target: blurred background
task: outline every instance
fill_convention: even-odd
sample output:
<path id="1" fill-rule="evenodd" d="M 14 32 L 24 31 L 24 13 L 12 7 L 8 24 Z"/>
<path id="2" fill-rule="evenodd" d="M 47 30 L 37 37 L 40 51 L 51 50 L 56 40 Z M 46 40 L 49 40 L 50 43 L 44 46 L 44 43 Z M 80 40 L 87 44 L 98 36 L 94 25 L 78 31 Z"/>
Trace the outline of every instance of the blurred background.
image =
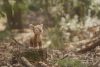
<path id="1" fill-rule="evenodd" d="M 29 28 L 29 24 L 35 24 L 33 25 L 42 24 L 40 23 L 44 24 L 44 28 L 48 34 L 50 40 L 55 41 L 54 43 L 59 44 L 66 42 L 70 42 L 82 40 L 84 39 L 93 37 L 99 30 L 100 20 L 100 1 L 98 0 L 0 0 L 0 34 L 0 39 L 4 39 L 6 37 L 4 36 L 9 36 L 8 31 L 15 30 L 24 31 L 22 30 L 27 29 Z"/>
<path id="2" fill-rule="evenodd" d="M 43 39 L 43 43 L 50 47 L 50 51 L 52 49 L 58 49 L 65 50 L 67 46 L 67 50 L 71 49 L 75 47 L 76 42 L 81 42 L 79 41 L 87 40 L 99 35 L 100 33 L 100 0 L 0 0 L 0 44 L 7 42 L 7 43 L 11 41 L 12 40 L 10 40 L 12 36 L 15 36 L 17 40 L 22 42 L 26 41 L 30 34 L 31 33 L 29 25 L 31 24 L 35 25 L 42 24 L 44 25 Z M 68 64 L 73 63 L 70 65 L 74 65 L 71 67 L 75 67 L 74 64 L 74 62 L 70 61 L 70 62 L 68 61 L 70 59 L 65 60 L 62 62 L 61 60 L 60 64 L 62 65 L 61 67 L 66 67 L 66 64 L 62 63 L 66 61 Z M 68 43 L 72 43 L 75 45 L 73 46 Z M 77 63 L 79 63 L 77 60 L 76 63 L 78 65 Z M 53 53 L 52 51 L 51 53 Z M 78 67 L 77 65 L 76 67 Z"/>

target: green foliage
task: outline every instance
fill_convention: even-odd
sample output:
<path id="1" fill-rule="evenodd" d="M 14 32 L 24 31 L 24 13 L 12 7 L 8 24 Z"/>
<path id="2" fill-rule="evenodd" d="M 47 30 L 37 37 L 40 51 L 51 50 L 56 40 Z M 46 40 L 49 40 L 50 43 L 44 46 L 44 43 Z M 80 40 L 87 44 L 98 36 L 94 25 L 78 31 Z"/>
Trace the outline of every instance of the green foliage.
<path id="1" fill-rule="evenodd" d="M 66 58 L 64 59 L 59 61 L 58 64 L 60 67 L 88 67 L 84 64 L 82 64 L 79 60 L 69 59 L 71 58 Z"/>
<path id="2" fill-rule="evenodd" d="M 42 1 L 44 0 L 31 0 L 31 2 L 28 7 L 29 9 L 30 10 L 35 11 L 39 11 L 40 9 L 41 7 L 42 9 L 43 4 L 42 6 Z"/>
<path id="3" fill-rule="evenodd" d="M 0 17 L 5 17 L 5 13 L 2 11 L 0 11 Z"/>
<path id="4" fill-rule="evenodd" d="M 100 20 L 100 10 L 97 15 Z"/>
<path id="5" fill-rule="evenodd" d="M 13 7 L 13 10 L 17 10 L 18 8 L 22 10 L 23 11 L 27 10 L 29 5 L 27 1 L 22 1 L 24 0 L 17 2 L 16 0 L 15 4 L 11 7 Z M 26 4 L 26 2 L 27 2 L 27 3 Z"/>
<path id="6" fill-rule="evenodd" d="M 59 28 L 60 27 L 56 27 L 54 28 L 48 29 L 48 33 L 49 39 L 50 39 L 52 43 L 50 47 L 57 48 L 55 49 L 60 49 L 64 47 L 64 42 L 62 37 L 62 33 Z"/>
<path id="7" fill-rule="evenodd" d="M 6 38 L 10 36 L 9 31 L 5 30 L 6 31 L 1 31 L 0 34 L 0 40 L 6 39 Z"/>
<path id="8" fill-rule="evenodd" d="M 37 11 L 41 8 L 40 7 L 34 4 L 30 4 L 32 5 L 29 5 L 29 9 L 33 11 Z"/>

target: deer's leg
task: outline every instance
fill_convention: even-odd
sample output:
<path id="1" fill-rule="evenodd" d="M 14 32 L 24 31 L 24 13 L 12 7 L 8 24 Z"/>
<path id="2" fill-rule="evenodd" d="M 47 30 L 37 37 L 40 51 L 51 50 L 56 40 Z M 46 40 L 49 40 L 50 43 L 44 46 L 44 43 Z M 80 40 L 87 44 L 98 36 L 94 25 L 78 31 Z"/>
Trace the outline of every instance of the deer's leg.
<path id="1" fill-rule="evenodd" d="M 30 47 L 33 47 L 33 43 L 31 39 L 30 42 Z"/>
<path id="2" fill-rule="evenodd" d="M 39 48 L 42 48 L 42 43 L 41 40 L 38 44 Z"/>

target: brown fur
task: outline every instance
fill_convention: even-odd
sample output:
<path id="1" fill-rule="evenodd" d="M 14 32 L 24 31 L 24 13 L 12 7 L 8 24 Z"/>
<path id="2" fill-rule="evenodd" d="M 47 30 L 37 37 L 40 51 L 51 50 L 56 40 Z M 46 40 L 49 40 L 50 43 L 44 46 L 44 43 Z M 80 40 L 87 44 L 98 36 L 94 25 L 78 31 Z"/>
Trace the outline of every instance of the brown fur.
<path id="1" fill-rule="evenodd" d="M 40 25 L 32 26 L 33 29 L 32 29 L 34 33 L 32 34 L 35 36 L 30 39 L 30 46 L 36 48 L 34 47 L 38 47 L 38 45 L 40 49 L 42 46 L 42 38 L 43 26 L 41 23 Z"/>

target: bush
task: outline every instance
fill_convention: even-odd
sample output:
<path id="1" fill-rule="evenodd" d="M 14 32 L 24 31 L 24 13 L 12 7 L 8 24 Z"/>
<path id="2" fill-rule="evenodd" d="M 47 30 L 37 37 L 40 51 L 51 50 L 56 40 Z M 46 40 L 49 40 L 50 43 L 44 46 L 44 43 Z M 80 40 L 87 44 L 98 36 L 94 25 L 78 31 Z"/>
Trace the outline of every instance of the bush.
<path id="1" fill-rule="evenodd" d="M 59 49 L 63 48 L 64 44 L 63 38 L 62 35 L 62 31 L 59 31 L 61 30 L 57 27 L 52 28 L 48 29 L 48 34 L 49 38 L 48 39 L 52 41 L 50 42 L 52 42 L 50 47 L 52 48 Z"/>

